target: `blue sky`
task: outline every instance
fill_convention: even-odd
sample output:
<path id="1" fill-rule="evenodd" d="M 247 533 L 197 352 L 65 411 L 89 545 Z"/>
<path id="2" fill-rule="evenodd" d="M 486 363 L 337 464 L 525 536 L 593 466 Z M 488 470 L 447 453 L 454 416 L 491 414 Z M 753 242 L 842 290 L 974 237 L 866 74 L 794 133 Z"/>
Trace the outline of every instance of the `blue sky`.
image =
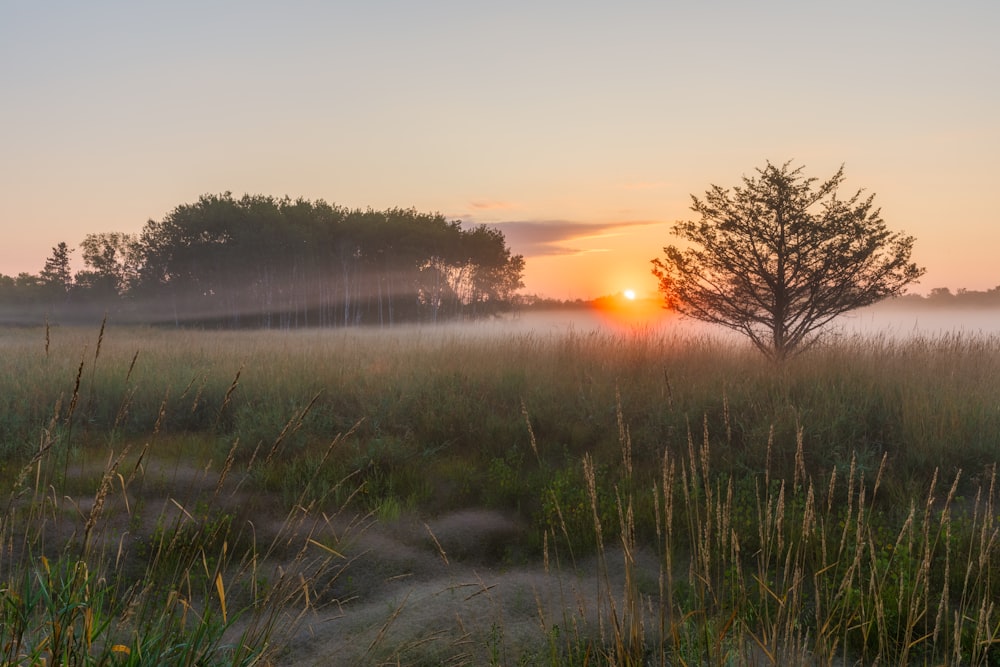
<path id="1" fill-rule="evenodd" d="M 514 251 L 526 254 L 528 290 L 562 298 L 596 296 L 632 287 L 642 292 L 656 289 L 647 264 L 670 241 L 669 224 L 689 216 L 689 193 L 700 194 L 713 183 L 728 187 L 766 161 L 805 164 L 807 174 L 825 178 L 845 163 L 848 188 L 873 191 L 889 226 L 917 236 L 915 259 L 929 270 L 916 291 L 942 286 L 984 289 L 1000 284 L 994 249 L 1000 245 L 1000 218 L 991 196 L 1000 170 L 1000 2 L 803 2 L 299 2 L 43 3 L 0 0 L 0 183 L 1 273 L 36 272 L 59 240 L 74 246 L 89 232 L 130 231 L 205 193 L 232 191 L 320 199 L 351 207 L 411 207 L 477 222 L 502 223 Z"/>

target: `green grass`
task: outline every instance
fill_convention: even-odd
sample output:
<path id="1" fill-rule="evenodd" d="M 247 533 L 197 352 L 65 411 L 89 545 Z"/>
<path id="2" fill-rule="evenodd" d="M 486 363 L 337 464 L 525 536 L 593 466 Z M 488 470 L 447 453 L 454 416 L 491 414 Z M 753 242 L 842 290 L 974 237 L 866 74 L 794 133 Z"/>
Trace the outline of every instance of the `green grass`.
<path id="1" fill-rule="evenodd" d="M 775 367 L 749 348 L 704 338 L 638 333 L 483 334 L 425 328 L 378 331 L 221 332 L 108 328 L 95 331 L 68 328 L 1 330 L 0 483 L 12 492 L 0 528 L 5 548 L 0 567 L 5 659 L 13 664 L 69 659 L 103 665 L 157 663 L 243 664 L 281 658 L 296 618 L 336 599 L 322 591 L 348 567 L 330 517 L 343 514 L 391 523 L 408 516 L 429 518 L 468 507 L 502 511 L 527 527 L 502 548 L 501 567 L 516 568 L 546 563 L 553 577 L 605 576 L 594 610 L 564 608 L 556 620 L 540 613 L 535 643 L 514 649 L 513 630 L 498 622 L 478 642 L 478 659 L 501 664 L 720 664 L 857 661 L 993 664 L 997 637 L 994 467 L 1000 446 L 1000 340 L 958 335 L 900 341 L 879 337 L 839 340 Z M 413 663 L 386 632 L 365 659 Z"/>
<path id="2" fill-rule="evenodd" d="M 562 335 L 513 334 L 496 338 L 420 329 L 397 332 L 177 332 L 157 330 L 109 330 L 103 338 L 99 363 L 95 363 L 95 332 L 54 329 L 47 357 L 41 331 L 6 332 L 9 365 L 0 376 L 0 395 L 6 403 L 1 447 L 5 453 L 30 453 L 55 404 L 68 401 L 82 368 L 75 418 L 65 424 L 77 446 L 89 446 L 109 437 L 143 437 L 167 407 L 159 430 L 169 434 L 198 433 L 242 441 L 241 453 L 269 446 L 296 413 L 313 404 L 281 444 L 283 461 L 316 457 L 332 436 L 359 425 L 336 477 L 357 468 L 417 506 L 434 501 L 406 471 L 417 465 L 441 466 L 434 495 L 444 506 L 497 501 L 482 483 L 470 489 L 449 479 L 457 459 L 486 476 L 492 462 L 513 456 L 530 465 L 575 466 L 586 452 L 601 463 L 614 464 L 617 395 L 641 459 L 654 460 L 659 447 L 682 450 L 689 427 L 699 431 L 704 418 L 719 443 L 713 464 L 721 474 L 760 470 L 768 439 L 773 432 L 775 471 L 789 475 L 798 429 L 803 431 L 807 471 L 816 477 L 847 467 L 853 455 L 869 470 L 887 453 L 891 491 L 902 501 L 919 491 L 936 468 L 951 476 L 958 468 L 976 472 L 991 462 L 1000 445 L 1000 413 L 993 398 L 1000 388 L 996 340 L 954 336 L 930 340 L 855 339 L 813 351 L 777 369 L 752 351 L 704 339 L 574 333 Z M 524 456 L 528 446 L 522 406 L 530 413 L 542 459 Z M 509 501 L 529 504 L 537 489 L 529 487 Z"/>

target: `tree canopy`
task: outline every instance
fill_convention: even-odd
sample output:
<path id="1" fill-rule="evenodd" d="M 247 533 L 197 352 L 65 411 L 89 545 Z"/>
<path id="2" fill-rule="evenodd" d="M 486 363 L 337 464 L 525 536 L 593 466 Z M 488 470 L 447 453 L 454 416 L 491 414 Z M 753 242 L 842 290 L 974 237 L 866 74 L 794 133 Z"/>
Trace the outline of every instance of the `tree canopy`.
<path id="1" fill-rule="evenodd" d="M 792 168 L 789 162 L 777 167 L 769 162 L 752 177 L 743 177 L 743 184 L 728 190 L 713 184 L 702 199 L 692 195 L 692 209 L 701 219 L 676 223 L 671 230 L 685 245 L 664 247 L 665 257 L 651 260 L 666 306 L 692 318 L 724 326 L 746 335 L 758 349 L 778 360 L 813 343 L 818 329 L 840 314 L 902 293 L 906 285 L 920 277 L 925 271 L 910 261 L 914 238 L 888 229 L 873 201 L 874 195 L 865 196 L 862 190 L 842 200 L 838 191 L 844 180 L 843 166 L 825 182 L 802 176 L 802 167 Z"/>
<path id="2" fill-rule="evenodd" d="M 410 209 L 394 208 L 383 211 L 342 208 L 325 202 L 251 195 L 237 199 L 229 193 L 201 196 L 197 202 L 176 207 L 161 220 L 149 220 L 139 234 L 89 233 L 80 245 L 84 267 L 70 281 L 66 243 L 56 247 L 41 276 L 33 282 L 26 276 L 0 281 L 0 302 L 23 307 L 28 287 L 47 294 L 46 307 L 64 313 L 92 313 L 101 308 L 115 311 L 121 318 L 145 322 L 188 322 L 227 327 L 272 327 L 335 326 L 426 322 L 491 315 L 509 308 L 522 284 L 524 258 L 511 253 L 501 232 L 483 225 L 466 228 L 460 222 Z M 61 303 L 51 298 L 53 285 L 62 285 Z"/>

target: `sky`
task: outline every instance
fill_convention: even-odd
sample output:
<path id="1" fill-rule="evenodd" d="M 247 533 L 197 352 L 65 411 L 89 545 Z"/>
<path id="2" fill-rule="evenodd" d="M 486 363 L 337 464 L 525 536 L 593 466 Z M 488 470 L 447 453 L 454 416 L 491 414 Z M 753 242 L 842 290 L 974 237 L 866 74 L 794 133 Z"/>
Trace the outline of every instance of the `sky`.
<path id="1" fill-rule="evenodd" d="M 863 188 L 875 198 L 889 227 L 917 237 L 913 259 L 928 270 L 914 292 L 943 286 L 979 290 L 1000 286 L 1000 214 L 995 203 L 1000 153 L 1000 1 L 846 0 L 836 3 L 775 0 L 533 1 L 416 0 L 91 2 L 0 0 L 0 274 L 37 273 L 57 242 L 76 247 L 89 232 L 134 232 L 203 194 L 230 192 L 322 199 L 349 208 L 413 207 L 473 223 L 496 224 L 526 261 L 525 292 L 561 299 L 590 298 L 629 289 L 648 297 L 657 289 L 648 263 L 672 242 L 671 224 L 693 218 L 689 200 L 714 184 L 731 187 L 768 161 L 803 166 L 805 175 L 826 178 L 845 165 L 845 195 Z"/>

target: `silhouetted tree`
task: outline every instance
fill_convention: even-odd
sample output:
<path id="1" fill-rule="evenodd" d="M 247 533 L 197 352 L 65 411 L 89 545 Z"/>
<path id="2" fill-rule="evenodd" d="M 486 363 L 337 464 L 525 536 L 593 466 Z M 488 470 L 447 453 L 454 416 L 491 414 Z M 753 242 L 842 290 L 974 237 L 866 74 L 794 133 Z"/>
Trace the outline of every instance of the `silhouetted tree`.
<path id="1" fill-rule="evenodd" d="M 128 292 L 137 282 L 142 259 L 137 235 L 114 232 L 88 234 L 80 245 L 85 267 L 75 275 L 74 282 L 78 291 L 84 296 L 92 300 L 112 301 Z"/>
<path id="2" fill-rule="evenodd" d="M 59 242 L 52 250 L 51 255 L 47 258 L 39 275 L 42 284 L 51 290 L 52 295 L 64 298 L 68 295 L 73 283 L 70 261 L 70 255 L 72 251 L 65 242 Z"/>
<path id="3" fill-rule="evenodd" d="M 713 185 L 702 200 L 692 195 L 692 210 L 701 216 L 699 221 L 678 222 L 672 232 L 685 242 L 685 247 L 665 246 L 665 258 L 651 260 L 667 306 L 695 319 L 722 325 L 747 335 L 757 348 L 779 360 L 811 343 L 815 331 L 838 315 L 901 293 L 906 285 L 923 275 L 924 270 L 910 261 L 914 238 L 889 231 L 873 204 L 874 194 L 865 198 L 860 190 L 845 201 L 837 195 L 844 178 L 842 166 L 831 178 L 821 183 L 802 176 L 802 166 L 791 170 L 788 162 L 779 167 L 769 163 L 753 177 L 743 177 L 743 185 L 729 190 Z"/>

